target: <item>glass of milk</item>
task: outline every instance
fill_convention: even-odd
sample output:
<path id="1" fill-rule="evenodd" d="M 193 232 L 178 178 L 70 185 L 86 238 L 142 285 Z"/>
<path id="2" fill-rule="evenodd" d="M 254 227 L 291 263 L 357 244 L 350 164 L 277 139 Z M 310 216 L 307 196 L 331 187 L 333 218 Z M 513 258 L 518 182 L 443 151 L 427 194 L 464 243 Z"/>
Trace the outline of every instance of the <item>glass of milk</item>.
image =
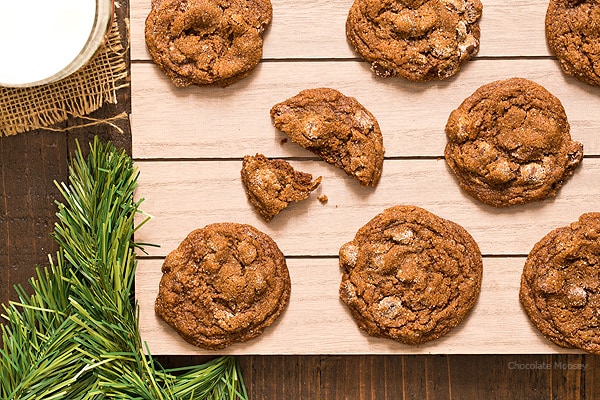
<path id="1" fill-rule="evenodd" d="M 0 0 L 0 86 L 23 87 L 45 84 L 65 78 L 85 65 L 103 43 L 110 28 L 113 12 L 113 0 Z"/>

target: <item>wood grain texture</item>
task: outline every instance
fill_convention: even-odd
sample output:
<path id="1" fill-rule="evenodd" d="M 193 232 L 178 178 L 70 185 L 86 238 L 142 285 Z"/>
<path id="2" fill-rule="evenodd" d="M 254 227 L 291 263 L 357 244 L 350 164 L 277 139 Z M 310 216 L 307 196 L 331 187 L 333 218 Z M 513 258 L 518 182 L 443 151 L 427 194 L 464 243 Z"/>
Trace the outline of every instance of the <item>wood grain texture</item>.
<path id="1" fill-rule="evenodd" d="M 137 233 L 136 240 L 161 246 L 146 248 L 151 259 L 141 260 L 136 289 L 140 304 L 143 334 L 154 354 L 211 354 L 188 345 L 153 315 L 153 303 L 159 285 L 161 260 L 193 230 L 214 222 L 228 221 L 251 224 L 274 238 L 288 259 L 293 277 L 292 301 L 284 316 L 260 338 L 225 350 L 231 354 L 434 354 L 528 353 L 565 352 L 539 336 L 516 301 L 523 259 L 538 240 L 554 228 L 565 225 L 598 206 L 596 187 L 600 187 L 600 118 L 599 90 L 564 76 L 545 45 L 544 18 L 547 2 L 485 1 L 480 54 L 451 79 L 440 82 L 414 83 L 399 79 L 377 79 L 346 42 L 344 24 L 351 1 L 273 1 L 273 23 L 265 35 L 263 60 L 249 77 L 226 88 L 212 86 L 176 88 L 150 60 L 144 44 L 144 20 L 149 11 L 150 1 L 133 0 L 131 13 L 132 83 L 132 152 L 141 173 L 137 197 L 146 199 L 141 208 L 154 218 Z M 340 274 L 336 259 L 340 246 L 351 239 L 359 228 L 383 209 L 400 204 L 415 204 L 464 226 L 473 236 L 486 256 L 484 283 L 480 300 L 467 322 L 440 341 L 418 347 L 400 346 L 385 340 L 369 338 L 360 333 L 337 296 Z M 497 209 L 480 204 L 465 194 L 444 162 L 443 153 L 446 142 L 444 128 L 450 112 L 482 84 L 519 75 L 540 83 L 562 101 L 570 121 L 572 138 L 583 143 L 586 160 L 553 200 L 507 209 Z M 307 88 L 332 87 L 354 97 L 375 115 L 381 127 L 386 151 L 382 177 L 376 188 L 364 188 L 348 176 L 291 142 L 284 143 L 285 135 L 273 128 L 269 108 Z M 257 153 L 289 160 L 297 169 L 323 177 L 323 183 L 309 199 L 291 206 L 266 224 L 247 201 L 240 178 L 241 158 Z M 428 387 L 428 393 L 449 396 L 450 388 Z M 360 389 L 360 397 L 375 396 L 368 385 Z M 330 201 L 323 205 L 315 198 L 324 193 Z"/>
<path id="2" fill-rule="evenodd" d="M 588 355 L 513 354 L 489 355 L 348 355 L 340 356 L 318 355 L 246 355 L 238 357 L 251 399 L 373 399 L 379 400 L 416 399 L 554 399 L 565 398 L 600 399 L 600 357 Z M 42 227 L 38 234 L 33 228 L 39 219 L 51 225 L 56 208 L 52 202 L 56 195 L 36 201 L 32 198 L 32 190 L 52 192 L 54 179 L 61 181 L 67 178 L 66 169 L 74 138 L 83 139 L 93 132 L 84 130 L 67 134 L 68 144 L 64 135 L 38 131 L 0 140 L 2 157 L 0 167 L 3 178 L 0 230 L 0 292 L 3 304 L 7 302 L 14 284 L 24 284 L 33 275 L 34 263 L 44 264 L 54 244 Z M 497 55 L 539 56 L 548 53 L 540 33 L 544 1 L 485 1 L 483 25 L 501 27 L 492 35 L 487 28 L 483 31 L 480 55 L 489 54 L 493 42 Z M 296 16 L 302 13 L 303 19 L 287 21 L 294 29 L 287 31 L 282 21 L 276 31 L 275 22 L 267 34 L 267 43 L 273 62 L 276 57 L 275 52 L 286 52 L 293 58 L 297 50 L 316 58 L 330 58 L 332 49 L 321 43 L 325 32 L 309 33 L 310 26 L 328 27 L 330 19 L 318 18 L 312 21 L 311 10 L 318 10 L 321 16 L 331 6 L 322 1 L 294 2 Z M 136 70 L 148 63 L 140 28 L 149 6 L 149 0 L 133 0 L 131 4 L 132 51 L 134 88 L 140 82 Z M 199 364 L 214 356 L 167 355 L 157 357 L 167 367 Z M 121 90 L 119 104 L 104 107 L 95 114 L 96 118 L 109 117 L 129 109 L 129 90 Z M 123 135 L 107 127 L 98 130 L 104 139 L 110 139 L 131 150 L 131 135 L 125 120 Z M 564 359 L 586 367 L 580 374 L 571 374 L 554 366 L 554 361 Z M 129 2 L 117 0 L 119 21 L 125 24 Z M 44 177 L 33 183 L 41 187 L 36 190 L 21 180 L 25 171 L 30 171 L 32 177 Z M 594 101 L 577 111 L 592 117 L 597 106 Z M 281 35 L 286 35 L 294 54 L 285 46 L 275 46 L 275 40 Z M 341 6 L 330 16 L 337 20 L 337 28 L 346 16 Z M 163 135 L 178 135 L 179 124 L 175 130 L 160 124 Z M 338 35 L 335 39 L 342 49 L 346 46 L 345 39 Z M 348 46 L 342 53 L 351 58 L 356 57 Z M 544 363 L 550 363 L 551 369 L 532 369 Z M 195 103 L 203 91 L 199 91 L 188 100 Z M 490 13 L 495 8 L 504 8 L 504 13 Z M 283 9 L 278 5 L 274 15 L 282 15 Z M 158 76 L 154 85 L 164 85 Z M 56 158 L 56 167 L 49 162 L 50 158 Z M 551 80 L 569 80 L 562 77 L 555 77 Z M 295 154 L 286 149 L 286 157 Z M 295 36 L 298 31 L 305 32 L 303 36 Z M 160 149 L 153 149 L 160 158 Z M 47 163 L 40 163 L 41 156 Z M 150 198 L 143 207 L 150 205 Z"/>
<path id="3" fill-rule="evenodd" d="M 340 170 L 320 160 L 289 160 L 295 168 L 323 177 L 321 186 L 306 200 L 292 204 L 268 223 L 263 220 L 248 201 L 240 178 L 241 160 L 168 161 L 144 161 L 136 164 L 140 171 L 140 186 L 136 193 L 139 198 L 143 198 L 142 209 L 153 217 L 137 234 L 138 241 L 160 245 L 146 250 L 150 256 L 164 256 L 177 247 L 189 232 L 210 223 L 231 221 L 250 224 L 272 236 L 286 256 L 337 256 L 340 246 L 353 238 L 357 230 L 385 208 L 401 204 L 417 205 L 463 226 L 477 241 L 482 252 L 487 255 L 526 255 L 537 241 L 552 229 L 573 222 L 583 213 L 598 208 L 598 193 L 589 188 L 600 187 L 600 158 L 586 158 L 574 176 L 567 182 L 554 199 L 511 208 L 496 208 L 478 203 L 459 188 L 458 182 L 442 159 L 389 159 L 384 161 L 382 177 L 376 188 L 366 188 Z M 316 197 L 322 194 L 328 195 L 329 202 L 321 204 Z"/>
<path id="4" fill-rule="evenodd" d="M 411 83 L 400 79 L 377 79 L 363 62 L 351 61 L 324 62 L 312 61 L 264 62 L 246 80 L 226 88 L 214 87 L 190 87 L 182 89 L 174 87 L 159 69 L 152 64 L 133 64 L 132 69 L 133 145 L 134 157 L 138 159 L 167 158 L 207 158 L 240 157 L 259 150 L 269 157 L 307 156 L 311 153 L 296 146 L 281 146 L 280 141 L 286 136 L 274 128 L 269 113 L 271 107 L 307 88 L 331 87 L 355 98 L 375 115 L 382 131 L 386 157 L 415 156 L 442 157 L 446 139 L 444 129 L 450 113 L 467 97 L 482 85 L 495 80 L 518 76 L 536 81 L 544 86 L 562 102 L 570 123 L 572 137 L 584 144 L 586 155 L 600 155 L 600 142 L 597 134 L 600 130 L 600 102 L 597 89 L 562 76 L 557 61 L 550 59 L 479 59 L 471 62 L 450 81 L 424 84 Z"/>
<path id="5" fill-rule="evenodd" d="M 301 1 L 287 0 L 272 0 L 273 12 L 273 20 L 264 37 L 263 59 L 332 59 L 357 58 L 356 54 L 346 40 L 345 33 L 345 21 L 353 0 L 334 0 L 330 1 L 308 0 Z M 481 21 L 481 44 L 479 55 L 484 57 L 531 56 L 549 56 L 549 51 L 545 43 L 544 28 L 544 20 L 547 2 L 540 0 L 519 1 L 513 0 L 486 0 L 484 6 Z M 150 0 L 131 0 L 131 32 L 132 60 L 150 60 L 144 41 L 144 23 L 150 9 Z"/>

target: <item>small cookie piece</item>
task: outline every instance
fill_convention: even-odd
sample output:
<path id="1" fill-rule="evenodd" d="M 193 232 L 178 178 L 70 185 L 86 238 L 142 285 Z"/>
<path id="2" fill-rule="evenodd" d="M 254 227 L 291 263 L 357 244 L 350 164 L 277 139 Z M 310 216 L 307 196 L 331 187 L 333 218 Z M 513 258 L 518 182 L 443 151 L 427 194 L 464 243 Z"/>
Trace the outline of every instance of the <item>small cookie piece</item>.
<path id="1" fill-rule="evenodd" d="M 265 220 L 269 221 L 292 202 L 297 202 L 308 198 L 311 192 L 317 188 L 321 182 L 321 176 L 313 181 L 311 174 L 295 170 L 287 161 L 279 159 L 270 160 L 260 153 L 253 156 L 245 156 L 242 164 L 241 177 L 249 200 Z"/>
<path id="2" fill-rule="evenodd" d="M 529 254 L 523 269 L 519 297 L 522 304 L 533 324 L 547 337 L 559 346 L 569 348 L 578 348 L 591 353 L 600 354 L 600 282 L 598 278 L 600 270 L 600 213 L 586 213 L 568 226 L 555 229 L 542 238 L 533 248 Z"/>
<path id="3" fill-rule="evenodd" d="M 421 208 L 413 206 L 398 206 L 387 209 L 375 217 L 359 230 L 352 241 L 343 245 L 339 253 L 339 262 L 343 272 L 340 288 L 340 297 L 348 306 L 359 327 L 372 336 L 388 338 L 407 344 L 418 344 L 442 337 L 461 322 L 475 303 L 480 290 L 482 277 L 482 257 L 478 246 L 465 229 L 453 222 L 441 218 Z"/>
<path id="4" fill-rule="evenodd" d="M 275 242 L 266 234 L 249 225 L 233 223 L 216 223 L 193 231 L 166 258 L 162 267 L 163 274 L 159 287 L 159 293 L 155 303 L 155 311 L 189 343 L 207 349 L 222 349 L 234 343 L 246 341 L 259 335 L 276 320 L 289 302 L 291 284 L 285 258 Z"/>
<path id="5" fill-rule="evenodd" d="M 600 31 L 599 27 L 600 21 L 600 3 L 596 0 L 550 0 L 545 19 L 545 30 L 547 42 L 551 50 L 558 57 L 563 72 L 589 84 L 600 86 Z"/>
<path id="6" fill-rule="evenodd" d="M 446 127 L 447 143 L 445 150 L 445 160 L 457 177 L 462 188 L 479 201 L 497 207 L 502 207 L 542 200 L 556 195 L 558 190 L 572 174 L 583 158 L 583 146 L 570 138 L 570 128 L 565 111 L 559 100 L 539 84 L 523 78 L 512 78 L 486 84 L 478 89 L 450 114 Z"/>
<path id="7" fill-rule="evenodd" d="M 283 102 L 274 105 L 270 111 L 275 127 L 288 135 L 294 142 L 318 155 L 327 162 L 342 169 L 349 175 L 353 176 L 364 186 L 376 186 L 382 171 L 384 151 L 382 135 L 377 121 L 373 115 L 354 98 L 346 96 L 333 88 L 304 89 L 297 95 Z"/>
<path id="8" fill-rule="evenodd" d="M 349 11 L 346 23 L 346 35 L 348 40 L 362 57 L 371 64 L 372 71 L 380 77 L 400 76 L 411 81 L 428 81 L 436 79 L 441 80 L 455 75 L 463 64 L 470 59 L 478 52 L 480 35 L 479 21 L 483 7 L 480 0 L 355 0 Z"/>
<path id="9" fill-rule="evenodd" d="M 155 0 L 146 21 L 145 30 L 145 38 L 148 50 L 155 63 L 162 69 L 177 87 L 184 87 L 192 84 L 201 85 L 217 83 L 222 86 L 227 86 L 247 76 L 262 58 L 263 32 L 272 19 L 272 7 L 269 0 Z"/>

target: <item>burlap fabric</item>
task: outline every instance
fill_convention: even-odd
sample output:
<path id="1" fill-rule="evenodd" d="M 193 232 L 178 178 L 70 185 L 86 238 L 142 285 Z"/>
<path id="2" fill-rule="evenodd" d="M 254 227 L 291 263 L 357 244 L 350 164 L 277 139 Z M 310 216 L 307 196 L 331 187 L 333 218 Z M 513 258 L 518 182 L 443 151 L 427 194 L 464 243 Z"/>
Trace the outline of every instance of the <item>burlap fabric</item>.
<path id="1" fill-rule="evenodd" d="M 115 21 L 105 44 L 89 63 L 73 74 L 59 81 L 50 84 L 27 88 L 10 88 L 0 86 L 0 136 L 12 135 L 36 129 L 44 128 L 61 131 L 69 129 L 54 126 L 73 117 L 79 117 L 83 118 L 106 103 L 117 103 L 117 90 L 128 85 L 127 79 L 126 50 L 123 46 L 119 27 Z M 97 120 L 89 118 L 82 125 L 101 123 L 125 117 L 127 115 L 120 115 L 106 120 Z"/>

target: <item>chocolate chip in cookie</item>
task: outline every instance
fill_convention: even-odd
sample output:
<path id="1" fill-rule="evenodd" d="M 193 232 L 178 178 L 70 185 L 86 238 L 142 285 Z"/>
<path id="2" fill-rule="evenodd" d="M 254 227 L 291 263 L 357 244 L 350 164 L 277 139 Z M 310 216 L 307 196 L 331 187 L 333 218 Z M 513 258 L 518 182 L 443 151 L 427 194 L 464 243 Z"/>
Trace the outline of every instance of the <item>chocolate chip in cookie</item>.
<path id="1" fill-rule="evenodd" d="M 339 252 L 339 261 L 343 274 L 339 292 L 341 298 L 347 305 L 360 328 L 372 336 L 388 338 L 407 344 L 418 344 L 442 337 L 462 322 L 475 303 L 480 291 L 482 276 L 482 258 L 478 245 L 464 228 L 416 206 L 397 206 L 385 210 L 359 229 L 354 239 L 342 246 Z"/>
<path id="2" fill-rule="evenodd" d="M 383 137 L 376 118 L 353 97 L 346 96 L 337 90 L 329 88 L 305 89 L 292 98 L 273 106 L 270 112 L 276 128 L 287 134 L 292 141 L 320 156 L 325 161 L 342 169 L 349 175 L 354 177 L 364 186 L 376 186 L 381 175 L 384 157 Z"/>
<path id="3" fill-rule="evenodd" d="M 258 336 L 277 319 L 289 302 L 291 284 L 285 258 L 275 242 L 266 234 L 249 225 L 233 223 L 217 223 L 192 231 L 166 258 L 162 267 L 163 275 L 159 285 L 159 293 L 155 303 L 155 311 L 189 343 L 207 349 L 221 349 L 238 342 L 243 342 Z"/>
<path id="4" fill-rule="evenodd" d="M 570 128 L 565 111 L 560 101 L 542 86 L 532 81 L 521 78 L 512 78 L 486 84 L 478 89 L 450 114 L 446 127 L 447 143 L 445 150 L 446 162 L 455 174 L 464 190 L 481 202 L 498 207 L 502 207 L 542 200 L 556 195 L 559 189 L 572 174 L 583 158 L 583 145 L 571 139 Z"/>
<path id="5" fill-rule="evenodd" d="M 480 0 L 355 0 L 349 11 L 346 23 L 346 35 L 348 40 L 362 57 L 371 64 L 372 71 L 380 77 L 399 76 L 412 81 L 425 81 L 446 79 L 456 74 L 464 63 L 470 59 L 478 52 L 480 35 L 479 21 L 483 8 Z"/>
<path id="6" fill-rule="evenodd" d="M 295 170 L 287 161 L 279 159 L 270 160 L 260 153 L 253 156 L 245 156 L 242 163 L 241 178 L 249 200 L 264 219 L 268 222 L 292 202 L 296 202 L 306 199 L 321 183 L 321 176 L 314 180 L 311 174 Z"/>

